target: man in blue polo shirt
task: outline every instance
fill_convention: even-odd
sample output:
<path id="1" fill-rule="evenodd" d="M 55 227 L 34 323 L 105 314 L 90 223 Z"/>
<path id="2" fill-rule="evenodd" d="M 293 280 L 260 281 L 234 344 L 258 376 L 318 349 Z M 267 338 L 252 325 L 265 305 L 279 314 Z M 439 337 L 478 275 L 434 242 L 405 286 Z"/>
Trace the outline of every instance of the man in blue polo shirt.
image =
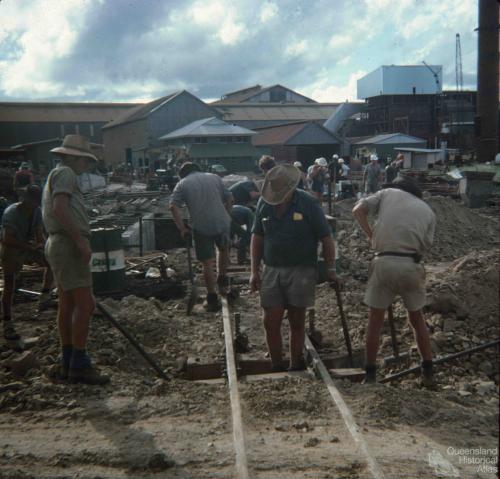
<path id="1" fill-rule="evenodd" d="M 314 305 L 317 270 L 317 242 L 322 241 L 324 257 L 330 280 L 337 280 L 334 267 L 335 250 L 330 228 L 318 200 L 302 190 L 296 189 L 301 177 L 299 170 L 291 165 L 278 165 L 267 173 L 262 190 L 262 197 L 258 202 L 251 243 L 251 273 L 250 284 L 253 291 L 260 290 L 261 305 L 264 310 L 264 324 L 269 352 L 274 370 L 279 370 L 282 358 L 282 348 L 281 325 L 285 309 L 287 309 L 290 328 L 290 370 L 304 369 L 303 349 L 305 332 L 305 309 Z M 265 264 L 261 277 L 260 266 L 262 259 Z"/>

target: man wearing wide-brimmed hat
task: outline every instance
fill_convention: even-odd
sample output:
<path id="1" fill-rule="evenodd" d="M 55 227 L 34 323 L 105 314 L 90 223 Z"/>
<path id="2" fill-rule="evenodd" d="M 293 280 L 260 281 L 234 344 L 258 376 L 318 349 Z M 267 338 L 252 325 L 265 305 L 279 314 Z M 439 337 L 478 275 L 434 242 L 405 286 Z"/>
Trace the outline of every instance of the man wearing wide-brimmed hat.
<path id="1" fill-rule="evenodd" d="M 324 257 L 330 279 L 335 281 L 334 260 L 334 245 L 330 228 L 319 202 L 311 195 L 297 188 L 301 175 L 299 170 L 291 165 L 279 165 L 270 170 L 265 177 L 261 198 L 258 203 L 251 244 L 251 275 L 250 282 L 252 290 L 260 290 L 261 305 L 264 310 L 264 324 L 267 342 L 273 369 L 277 370 L 281 369 L 282 353 L 281 325 L 285 309 L 287 309 L 290 326 L 290 370 L 296 370 L 304 368 L 303 354 L 305 315 L 306 308 L 314 305 L 314 301 L 317 272 L 317 249 L 318 241 L 322 241 Z M 261 278 L 260 265 L 263 259 L 264 267 Z"/>
<path id="2" fill-rule="evenodd" d="M 90 227 L 82 192 L 78 187 L 77 176 L 88 170 L 98 160 L 90 149 L 90 143 L 85 137 L 78 135 L 67 135 L 61 146 L 51 150 L 60 160 L 60 164 L 50 172 L 43 193 L 42 206 L 43 220 L 49 236 L 45 250 L 47 259 L 52 268 L 57 283 L 59 296 L 58 325 L 62 351 L 62 359 L 57 376 L 61 379 L 99 385 L 107 383 L 109 378 L 101 374 L 93 366 L 86 350 L 91 315 L 95 307 L 95 300 L 92 293 L 92 277 L 90 267 L 91 254 L 90 241 Z"/>

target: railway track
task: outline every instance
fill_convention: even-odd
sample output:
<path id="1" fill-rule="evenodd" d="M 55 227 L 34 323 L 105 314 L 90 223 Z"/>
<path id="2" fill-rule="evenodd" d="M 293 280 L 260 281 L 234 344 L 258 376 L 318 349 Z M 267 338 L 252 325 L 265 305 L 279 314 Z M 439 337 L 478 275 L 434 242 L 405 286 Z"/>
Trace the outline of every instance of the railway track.
<path id="1" fill-rule="evenodd" d="M 385 475 L 370 450 L 360 428 L 356 423 L 352 413 L 326 367 L 312 340 L 306 335 L 305 347 L 304 351 L 309 365 L 307 372 L 270 374 L 269 379 L 284 380 L 292 378 L 291 388 L 297 387 L 293 380 L 294 376 L 309 379 L 309 383 L 304 383 L 301 387 L 309 387 L 313 373 L 321 382 L 315 381 L 315 392 L 322 388 L 325 398 L 330 398 L 330 406 L 325 407 L 331 411 L 327 423 L 319 427 L 315 426 L 315 419 L 304 420 L 303 413 L 299 422 L 291 425 L 296 430 L 317 430 L 321 436 L 328 435 L 328 428 L 335 439 L 331 441 L 332 460 L 330 464 L 324 462 L 320 465 L 314 461 L 305 461 L 301 467 L 293 457 L 286 459 L 287 447 L 291 456 L 295 454 L 295 447 L 285 441 L 278 446 L 272 437 L 274 431 L 283 432 L 284 427 L 270 414 L 267 419 L 267 427 L 264 420 L 257 428 L 252 419 L 250 427 L 245 424 L 245 415 L 253 419 L 252 405 L 249 378 L 238 376 L 238 354 L 235 349 L 235 325 L 233 321 L 235 314 L 226 296 L 222 298 L 222 305 L 227 383 L 230 399 L 233 442 L 235 463 L 234 477 L 241 479 L 260 477 L 337 477 L 328 473 L 336 470 L 348 474 L 350 469 L 352 474 L 338 477 L 368 477 L 376 479 L 384 479 Z M 339 449 L 349 458 L 339 458 L 338 435 L 343 436 L 343 446 Z M 316 437 L 311 437 L 304 447 L 314 447 L 316 441 L 321 441 Z M 273 464 L 266 464 L 270 453 L 273 458 L 280 458 Z M 269 446 L 276 448 L 273 452 L 269 450 Z M 282 389 L 286 396 L 287 386 Z M 288 407 L 285 401 L 283 407 Z"/>

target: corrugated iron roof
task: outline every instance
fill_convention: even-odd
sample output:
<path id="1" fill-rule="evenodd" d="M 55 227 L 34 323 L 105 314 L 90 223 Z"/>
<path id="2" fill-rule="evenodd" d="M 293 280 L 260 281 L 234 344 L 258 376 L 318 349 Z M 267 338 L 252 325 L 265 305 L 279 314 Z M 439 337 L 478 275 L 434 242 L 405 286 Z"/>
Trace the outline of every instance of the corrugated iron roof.
<path id="1" fill-rule="evenodd" d="M 299 144 L 297 138 L 302 132 L 310 138 L 308 142 L 300 144 L 316 144 L 330 142 L 331 137 L 331 144 L 337 144 L 338 141 L 335 135 L 321 125 L 313 122 L 296 122 L 296 123 L 257 129 L 258 135 L 252 138 L 252 143 L 256 146 L 269 146 L 274 145 Z"/>
<path id="2" fill-rule="evenodd" d="M 195 121 L 179 129 L 169 133 L 159 138 L 159 140 L 167 140 L 186 137 L 196 136 L 200 137 L 207 136 L 248 136 L 257 134 L 254 131 L 238 126 L 230 124 L 215 117 L 211 117 Z"/>
<path id="3" fill-rule="evenodd" d="M 427 140 L 404 134 L 400 133 L 391 133 L 389 134 L 384 134 L 373 136 L 354 143 L 357 144 L 386 144 L 409 143 L 426 143 Z"/>
<path id="4" fill-rule="evenodd" d="M 184 92 L 185 91 L 178 91 L 160 98 L 152 101 L 148 103 L 137 106 L 104 126 L 103 129 L 111 128 L 120 125 L 127 123 L 132 122 L 146 118 L 148 115 L 171 100 L 175 97 Z"/>
<path id="5" fill-rule="evenodd" d="M 222 114 L 225 121 L 232 122 L 250 120 L 265 120 L 296 121 L 319 120 L 324 121 L 329 118 L 338 106 L 338 103 L 287 104 L 273 103 L 262 104 L 260 103 L 249 104 L 213 105 Z"/>
<path id="6" fill-rule="evenodd" d="M 136 103 L 63 103 L 29 102 L 0 102 L 0 122 L 57 122 L 61 123 L 70 122 L 108 122 L 116 118 L 125 112 L 140 105 Z"/>
<path id="7" fill-rule="evenodd" d="M 305 99 L 309 102 L 317 103 L 316 101 L 289 88 L 280 84 L 276 84 L 268 87 L 263 88 L 262 86 L 258 85 L 233 92 L 229 93 L 223 95 L 221 99 L 211 103 L 211 105 L 238 104 L 250 99 L 254 96 L 268 91 L 274 88 L 279 87 L 292 92 L 297 95 Z"/>

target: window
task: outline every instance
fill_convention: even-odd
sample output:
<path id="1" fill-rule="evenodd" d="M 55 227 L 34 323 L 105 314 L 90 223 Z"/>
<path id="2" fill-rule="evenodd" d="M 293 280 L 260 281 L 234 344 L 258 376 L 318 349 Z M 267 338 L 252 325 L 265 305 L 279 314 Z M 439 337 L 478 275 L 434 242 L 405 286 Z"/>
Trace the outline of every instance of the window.
<path id="1" fill-rule="evenodd" d="M 198 144 L 207 143 L 207 138 L 205 137 L 194 137 L 193 139 L 193 143 Z"/>
<path id="2" fill-rule="evenodd" d="M 90 136 L 93 137 L 94 137 L 94 125 L 92 124 L 90 124 Z"/>
<path id="3" fill-rule="evenodd" d="M 60 127 L 60 134 L 61 138 L 64 138 L 65 136 L 65 131 L 64 124 L 61 124 Z"/>

